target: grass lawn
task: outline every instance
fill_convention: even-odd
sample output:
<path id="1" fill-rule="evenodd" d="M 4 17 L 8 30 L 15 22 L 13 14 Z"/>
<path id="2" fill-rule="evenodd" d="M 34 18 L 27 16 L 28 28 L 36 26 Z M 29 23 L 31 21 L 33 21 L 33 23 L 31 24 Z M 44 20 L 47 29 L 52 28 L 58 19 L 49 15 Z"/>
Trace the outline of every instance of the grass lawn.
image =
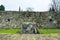
<path id="1" fill-rule="evenodd" d="M 60 29 L 38 29 L 39 33 L 42 34 L 56 34 L 54 33 L 60 34 Z M 21 32 L 21 30 L 19 29 L 0 29 L 0 34 L 6 34 L 4 33 L 9 34 L 16 34 Z"/>
<path id="2" fill-rule="evenodd" d="M 0 29 L 0 34 L 6 34 L 4 33 L 9 34 L 15 34 L 20 32 L 20 29 Z"/>
<path id="3" fill-rule="evenodd" d="M 39 33 L 44 34 L 60 34 L 60 29 L 38 29 Z"/>

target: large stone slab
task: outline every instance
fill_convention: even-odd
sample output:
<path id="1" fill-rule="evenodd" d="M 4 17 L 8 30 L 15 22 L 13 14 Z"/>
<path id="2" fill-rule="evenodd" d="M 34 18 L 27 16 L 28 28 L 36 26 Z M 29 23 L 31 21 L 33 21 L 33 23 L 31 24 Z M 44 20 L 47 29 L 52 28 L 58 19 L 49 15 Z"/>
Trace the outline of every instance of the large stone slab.
<path id="1" fill-rule="evenodd" d="M 35 22 L 23 22 L 22 26 L 21 27 L 21 33 L 24 34 L 37 34 L 38 30 L 37 32 L 37 27 Z"/>

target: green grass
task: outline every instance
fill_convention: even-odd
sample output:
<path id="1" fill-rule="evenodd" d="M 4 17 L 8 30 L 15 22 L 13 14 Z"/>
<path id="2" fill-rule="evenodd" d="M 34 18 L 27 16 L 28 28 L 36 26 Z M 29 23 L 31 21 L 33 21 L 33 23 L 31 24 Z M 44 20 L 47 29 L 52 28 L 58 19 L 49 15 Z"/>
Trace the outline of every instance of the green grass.
<path id="1" fill-rule="evenodd" d="M 38 29 L 39 33 L 44 34 L 60 34 L 60 29 Z"/>
<path id="2" fill-rule="evenodd" d="M 60 29 L 38 29 L 39 33 L 42 34 L 60 34 Z M 19 29 L 0 29 L 0 34 L 6 34 L 4 33 L 9 34 L 17 34 L 21 32 L 21 30 Z"/>
<path id="3" fill-rule="evenodd" d="M 20 29 L 0 29 L 0 34 L 6 34 L 4 33 L 9 34 L 16 34 L 20 32 Z"/>

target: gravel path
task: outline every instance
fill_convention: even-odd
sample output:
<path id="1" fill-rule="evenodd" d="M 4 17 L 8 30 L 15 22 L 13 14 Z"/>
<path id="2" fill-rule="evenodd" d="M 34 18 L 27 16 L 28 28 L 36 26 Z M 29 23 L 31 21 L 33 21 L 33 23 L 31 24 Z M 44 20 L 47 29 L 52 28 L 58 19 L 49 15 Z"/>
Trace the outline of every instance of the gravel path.
<path id="1" fill-rule="evenodd" d="M 0 40 L 60 40 L 60 34 L 0 34 Z"/>

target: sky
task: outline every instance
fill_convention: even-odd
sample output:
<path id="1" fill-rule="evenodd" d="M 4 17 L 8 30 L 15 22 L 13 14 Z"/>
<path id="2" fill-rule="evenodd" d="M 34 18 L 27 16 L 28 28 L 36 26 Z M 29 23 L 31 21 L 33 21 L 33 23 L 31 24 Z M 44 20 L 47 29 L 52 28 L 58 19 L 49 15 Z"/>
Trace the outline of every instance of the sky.
<path id="1" fill-rule="evenodd" d="M 28 8 L 33 8 L 33 11 L 47 11 L 49 8 L 49 6 L 51 2 L 51 0 L 0 0 L 0 6 L 1 4 L 5 6 L 5 10 L 10 11 L 18 11 L 19 9 L 19 5 L 22 11 L 23 9 L 24 11 Z"/>

